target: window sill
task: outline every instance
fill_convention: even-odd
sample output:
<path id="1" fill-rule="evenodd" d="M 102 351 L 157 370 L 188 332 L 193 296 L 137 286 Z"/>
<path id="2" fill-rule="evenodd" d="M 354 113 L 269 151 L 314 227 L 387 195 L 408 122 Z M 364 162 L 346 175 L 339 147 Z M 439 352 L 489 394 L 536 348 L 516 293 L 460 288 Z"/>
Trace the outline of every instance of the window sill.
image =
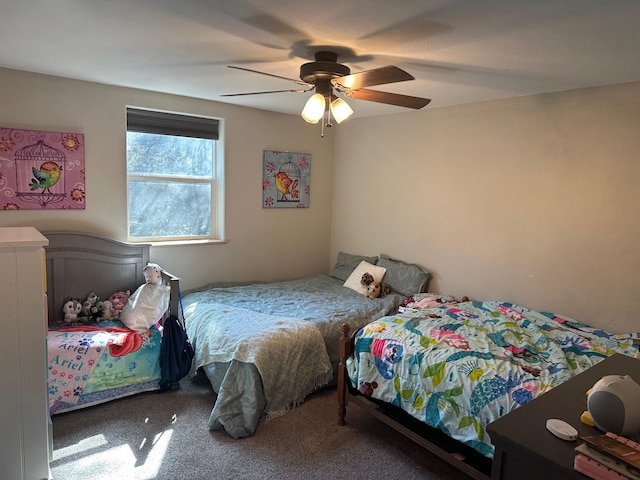
<path id="1" fill-rule="evenodd" d="M 228 243 L 228 240 L 177 240 L 175 241 L 162 241 L 156 242 L 152 241 L 148 242 L 152 247 L 177 246 L 182 246 L 205 245 L 220 244 L 224 244 Z"/>

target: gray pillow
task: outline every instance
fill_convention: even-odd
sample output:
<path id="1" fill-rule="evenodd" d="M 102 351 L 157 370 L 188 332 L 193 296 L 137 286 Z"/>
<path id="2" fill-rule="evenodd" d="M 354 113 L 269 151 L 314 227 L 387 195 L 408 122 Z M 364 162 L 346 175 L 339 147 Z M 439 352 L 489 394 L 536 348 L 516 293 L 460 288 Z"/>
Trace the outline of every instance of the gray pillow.
<path id="1" fill-rule="evenodd" d="M 418 265 L 392 259 L 385 255 L 381 254 L 376 265 L 386 268 L 386 272 L 382 282 L 390 287 L 394 291 L 403 295 L 408 296 L 417 293 L 427 292 L 431 274 Z"/>
<path id="2" fill-rule="evenodd" d="M 377 257 L 354 255 L 343 252 L 338 253 L 336 264 L 329 275 L 345 282 L 358 265 L 363 261 L 365 261 L 371 264 L 375 265 L 378 259 Z"/>

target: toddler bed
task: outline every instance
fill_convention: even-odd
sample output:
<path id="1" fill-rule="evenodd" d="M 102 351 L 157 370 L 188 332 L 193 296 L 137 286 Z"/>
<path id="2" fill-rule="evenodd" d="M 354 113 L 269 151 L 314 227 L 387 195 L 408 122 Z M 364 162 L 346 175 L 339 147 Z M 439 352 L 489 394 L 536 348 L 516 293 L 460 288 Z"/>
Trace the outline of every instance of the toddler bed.
<path id="1" fill-rule="evenodd" d="M 84 323 L 68 323 L 63 320 L 63 306 L 68 298 L 83 299 L 93 290 L 102 299 L 107 299 L 112 293 L 129 290 L 132 294 L 144 281 L 143 268 L 149 261 L 149 245 L 124 243 L 80 232 L 53 231 L 42 233 L 49 239 L 49 245 L 45 247 L 48 315 L 49 329 L 47 333 L 49 406 L 51 415 L 66 412 L 146 391 L 160 390 L 158 383 L 161 377 L 159 358 L 162 335 L 160 326 L 152 326 L 147 340 L 127 329 L 118 319 Z M 163 282 L 171 286 L 170 312 L 178 312 L 179 279 L 163 271 Z"/>
<path id="2" fill-rule="evenodd" d="M 615 353 L 636 356 L 639 350 L 640 336 L 636 333 L 616 335 L 552 313 L 534 311 L 519 305 L 502 302 L 458 301 L 448 298 L 442 303 L 381 318 L 350 334 L 347 325 L 340 343 L 341 357 L 338 388 L 339 424 L 345 424 L 347 391 L 351 393 L 368 411 L 475 478 L 488 479 L 494 448 L 485 428 L 490 423 Z"/>
<path id="3" fill-rule="evenodd" d="M 311 392 L 318 388 L 335 383 L 339 359 L 337 347 L 344 323 L 356 328 L 396 310 L 407 290 L 426 291 L 430 275 L 418 266 L 383 257 L 366 257 L 340 252 L 336 263 L 329 275 L 315 275 L 297 279 L 276 282 L 243 284 L 213 284 L 187 293 L 183 300 L 185 324 L 195 352 L 192 374 L 202 368 L 217 395 L 208 423 L 209 429 L 225 429 L 234 439 L 253 435 L 262 416 L 274 417 L 297 405 Z M 367 298 L 361 288 L 360 279 L 366 270 L 381 277 L 395 292 L 373 299 Z"/>

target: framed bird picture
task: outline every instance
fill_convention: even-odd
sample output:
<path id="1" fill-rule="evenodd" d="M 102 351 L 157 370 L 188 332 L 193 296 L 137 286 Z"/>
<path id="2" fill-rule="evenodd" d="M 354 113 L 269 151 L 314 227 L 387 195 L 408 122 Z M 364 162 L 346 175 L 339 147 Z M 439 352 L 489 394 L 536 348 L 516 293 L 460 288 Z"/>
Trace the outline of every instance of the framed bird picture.
<path id="1" fill-rule="evenodd" d="M 85 209 L 85 176 L 84 135 L 79 133 L 68 133 L 4 128 L 0 128 L 0 209 L 9 210 Z"/>
<path id="2" fill-rule="evenodd" d="M 310 195 L 310 174 L 311 154 L 297 153 L 269 150 L 263 150 L 263 208 L 308 208 Z"/>

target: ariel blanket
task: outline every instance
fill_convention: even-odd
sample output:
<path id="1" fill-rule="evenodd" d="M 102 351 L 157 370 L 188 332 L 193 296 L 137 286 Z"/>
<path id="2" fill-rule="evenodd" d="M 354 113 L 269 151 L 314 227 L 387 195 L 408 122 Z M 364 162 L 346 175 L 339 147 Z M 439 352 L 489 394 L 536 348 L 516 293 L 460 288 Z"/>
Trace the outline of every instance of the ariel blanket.
<path id="1" fill-rule="evenodd" d="M 369 324 L 356 334 L 354 354 L 347 362 L 348 373 L 353 386 L 366 394 L 399 407 L 418 419 L 490 457 L 495 449 L 484 429 L 488 424 L 572 377 L 614 353 L 635 356 L 639 352 L 640 337 L 635 333 L 616 335 L 552 313 L 533 311 L 515 304 L 499 302 L 465 302 L 424 309 L 417 312 L 391 315 Z"/>
<path id="2" fill-rule="evenodd" d="M 62 327 L 61 329 L 48 332 L 47 340 L 48 352 L 48 380 L 49 406 L 50 410 L 54 410 L 54 406 L 59 402 L 70 404 L 77 403 L 92 372 L 106 348 L 113 357 L 121 356 L 139 349 L 142 344 L 141 336 L 129 329 L 121 328 L 101 328 L 89 326 Z"/>

